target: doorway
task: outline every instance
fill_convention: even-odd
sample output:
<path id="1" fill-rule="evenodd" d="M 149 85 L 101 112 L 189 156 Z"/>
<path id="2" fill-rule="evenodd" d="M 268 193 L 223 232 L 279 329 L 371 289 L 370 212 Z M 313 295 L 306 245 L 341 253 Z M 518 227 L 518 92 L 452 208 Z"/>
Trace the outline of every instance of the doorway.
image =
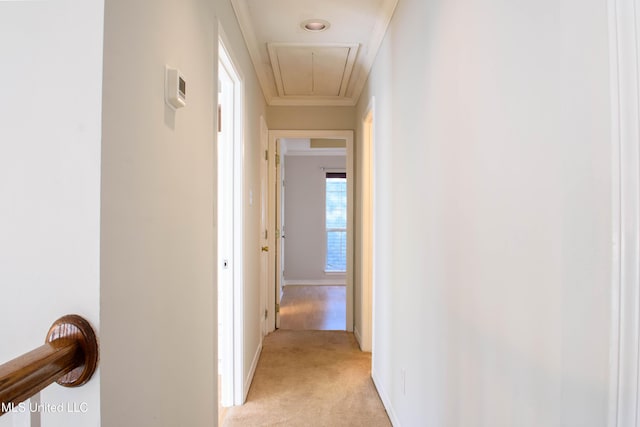
<path id="1" fill-rule="evenodd" d="M 287 130 L 274 130 L 269 132 L 269 154 L 273 153 L 269 158 L 269 212 L 270 216 L 269 223 L 269 246 L 275 249 L 269 253 L 270 264 L 275 265 L 275 283 L 268 295 L 268 306 L 274 309 L 267 313 L 267 324 L 269 332 L 275 330 L 280 325 L 279 312 L 285 274 L 283 275 L 282 251 L 285 235 L 291 230 L 283 229 L 281 219 L 283 210 L 282 205 L 282 181 L 280 177 L 282 173 L 282 161 L 284 157 L 282 152 L 281 141 L 290 140 L 322 140 L 326 141 L 339 140 L 343 141 L 345 156 L 344 166 L 342 172 L 348 177 L 353 177 L 353 131 Z M 346 229 L 344 240 L 346 247 L 346 263 L 343 277 L 346 306 L 343 314 L 345 329 L 353 332 L 353 302 L 353 218 L 354 206 L 353 179 L 346 179 Z M 330 167 L 321 172 L 326 176 L 326 172 L 332 172 Z M 323 264 L 326 259 L 324 253 L 321 257 Z M 330 285 L 330 280 L 325 280 L 325 284 Z M 330 230 L 335 236 L 337 230 Z"/>
<path id="2" fill-rule="evenodd" d="M 242 380 L 243 363 L 242 358 L 243 326 L 243 214 L 242 201 L 243 187 L 242 96 L 243 86 L 242 79 L 226 47 L 224 34 L 220 32 L 218 48 L 218 107 L 217 182 L 217 225 L 218 239 L 217 243 L 218 315 L 218 361 L 219 383 L 219 404 L 221 408 L 242 404 L 244 395 Z"/>

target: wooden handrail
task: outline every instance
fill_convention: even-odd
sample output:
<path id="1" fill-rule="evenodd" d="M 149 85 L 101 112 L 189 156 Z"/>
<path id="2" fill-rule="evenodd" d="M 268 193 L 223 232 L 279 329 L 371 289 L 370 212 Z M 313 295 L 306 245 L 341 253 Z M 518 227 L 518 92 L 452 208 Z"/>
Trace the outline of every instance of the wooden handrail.
<path id="1" fill-rule="evenodd" d="M 0 416 L 16 405 L 37 393 L 55 381 L 62 386 L 75 387 L 83 385 L 91 378 L 97 367 L 99 356 L 99 350 L 96 336 L 90 324 L 83 318 L 77 315 L 66 315 L 54 322 L 49 331 L 45 340 L 45 344 L 0 366 Z"/>

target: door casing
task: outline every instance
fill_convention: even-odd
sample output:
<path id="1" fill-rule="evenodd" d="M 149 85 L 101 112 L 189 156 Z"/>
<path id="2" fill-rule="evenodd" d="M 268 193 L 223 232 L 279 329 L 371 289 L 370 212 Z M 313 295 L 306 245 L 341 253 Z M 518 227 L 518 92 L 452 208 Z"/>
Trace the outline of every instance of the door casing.
<path id="1" fill-rule="evenodd" d="M 294 138 L 307 138 L 338 139 L 346 141 L 347 200 L 347 261 L 346 284 L 346 331 L 353 331 L 354 319 L 354 214 L 355 210 L 354 183 L 354 142 L 353 131 L 349 130 L 269 130 L 269 225 L 268 232 L 269 247 L 277 248 L 276 235 L 277 220 L 276 215 L 276 208 L 278 204 L 276 199 L 275 182 L 277 182 L 276 155 L 277 144 L 279 139 Z M 279 302 L 279 293 L 275 278 L 282 273 L 274 270 L 274 283 L 269 292 L 267 298 L 268 307 L 267 324 L 268 333 L 275 330 L 277 321 L 276 306 Z M 269 264 L 276 266 L 276 251 L 269 251 Z"/>
<path id="2" fill-rule="evenodd" d="M 225 302 L 229 309 L 224 315 L 223 323 L 225 323 L 226 337 L 222 351 L 223 366 L 222 379 L 222 404 L 226 406 L 243 404 L 247 393 L 243 380 L 244 364 L 244 280 L 243 276 L 244 268 L 244 248 L 243 244 L 244 216 L 243 202 L 244 188 L 244 144 L 243 140 L 244 122 L 244 87 L 243 78 L 232 53 L 229 49 L 230 44 L 219 22 L 218 25 L 219 32 L 218 47 L 219 69 L 223 69 L 232 81 L 233 91 L 231 97 L 226 99 L 228 106 L 222 105 L 222 122 L 230 129 L 222 129 L 230 132 L 232 165 L 226 165 L 232 169 L 232 186 L 233 224 L 230 233 L 232 241 L 232 254 L 229 261 L 229 266 L 232 276 L 232 283 L 225 292 L 229 299 Z M 225 258 L 219 256 L 220 261 Z"/>

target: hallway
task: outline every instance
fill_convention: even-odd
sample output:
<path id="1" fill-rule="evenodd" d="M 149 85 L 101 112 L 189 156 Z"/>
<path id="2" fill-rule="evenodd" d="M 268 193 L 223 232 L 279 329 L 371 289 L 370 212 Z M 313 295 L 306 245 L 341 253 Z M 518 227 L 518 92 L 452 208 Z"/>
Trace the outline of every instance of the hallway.
<path id="1" fill-rule="evenodd" d="M 387 413 L 392 426 L 521 426 L 638 427 L 640 340 L 640 36 L 639 0 L 527 0 L 508 2 L 389 0 L 336 2 L 276 0 L 63 0 L 54 2 L 5 1 L 0 3 L 0 50 L 3 60 L 4 106 L 0 129 L 0 200 L 0 281 L 3 285 L 1 363 L 42 343 L 42 326 L 69 312 L 84 316 L 95 328 L 100 340 L 100 370 L 84 388 L 72 389 L 52 384 L 41 396 L 41 404 L 87 404 L 87 413 L 42 413 L 42 426 L 211 426 L 216 424 L 218 336 L 232 343 L 232 401 L 247 404 L 230 411 L 227 425 L 386 424 L 384 416 L 365 421 L 363 415 Z M 278 202 L 277 164 L 293 154 L 277 150 L 278 139 L 303 137 L 322 151 L 337 139 L 348 140 L 347 220 L 346 331 L 274 331 L 279 286 L 290 283 L 338 283 L 325 268 L 316 277 L 279 273 L 276 261 L 297 233 L 272 217 Z M 219 131 L 232 118 L 235 148 L 234 234 L 233 256 L 220 259 L 218 240 L 228 229 L 219 224 Z M 217 330 L 219 273 L 231 266 L 235 283 L 231 300 L 233 333 Z M 219 64 L 227 57 L 240 78 L 233 90 L 220 92 Z M 325 216 L 317 234 L 344 233 L 326 224 L 326 207 L 306 216 L 304 221 Z M 232 92 L 240 100 L 232 109 L 219 108 L 221 99 Z M 12 415 L 4 415 L 0 427 L 17 425 Z M 355 341 L 373 350 L 372 356 L 358 352 Z M 176 96 L 187 102 L 176 109 Z"/>
<path id="2" fill-rule="evenodd" d="M 391 425 L 370 376 L 371 354 L 360 352 L 353 334 L 340 331 L 296 331 L 280 329 L 264 338 L 264 346 L 245 406 L 230 407 L 223 425 L 228 427 L 239 426 L 243 427 L 284 425 L 289 426 L 364 426 L 371 427 Z"/>

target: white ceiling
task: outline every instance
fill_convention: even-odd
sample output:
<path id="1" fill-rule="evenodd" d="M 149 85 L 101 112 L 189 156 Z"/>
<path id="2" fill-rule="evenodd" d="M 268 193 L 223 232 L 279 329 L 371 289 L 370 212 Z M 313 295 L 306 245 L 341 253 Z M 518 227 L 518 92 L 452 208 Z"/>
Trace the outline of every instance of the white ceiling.
<path id="1" fill-rule="evenodd" d="M 355 105 L 359 97 L 398 0 L 231 0 L 266 99 L 269 105 Z M 316 33 L 305 31 L 300 23 L 311 19 L 321 19 L 330 23 L 329 29 Z"/>

